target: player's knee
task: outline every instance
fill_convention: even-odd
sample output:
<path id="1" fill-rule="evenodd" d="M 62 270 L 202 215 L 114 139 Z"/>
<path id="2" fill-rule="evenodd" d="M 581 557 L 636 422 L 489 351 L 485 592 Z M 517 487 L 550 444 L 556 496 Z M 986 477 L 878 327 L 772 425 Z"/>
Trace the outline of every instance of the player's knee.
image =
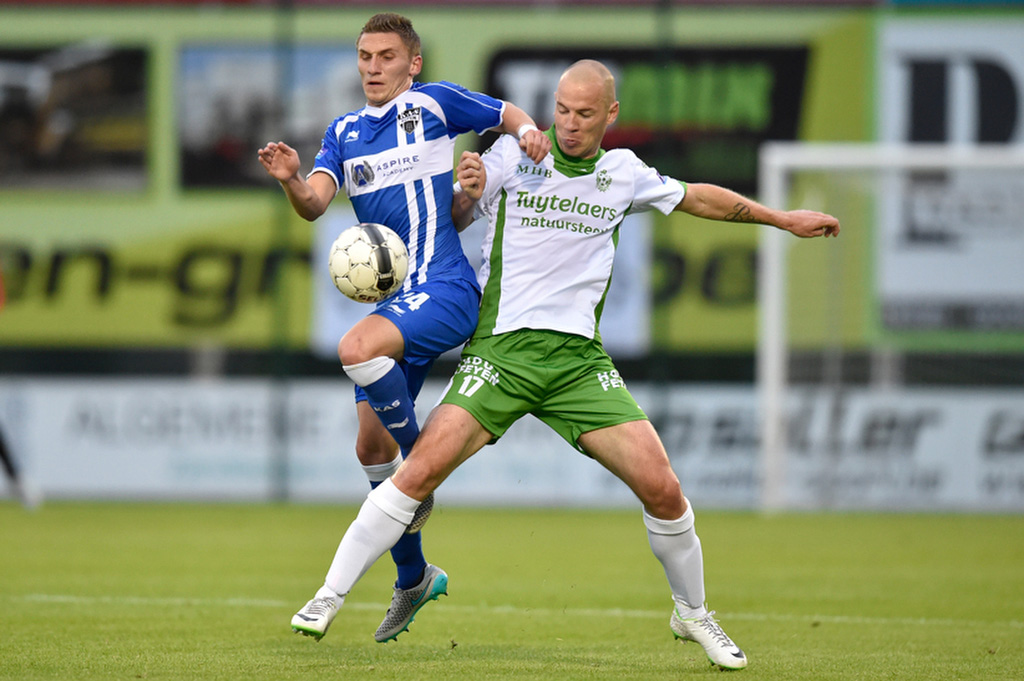
<path id="1" fill-rule="evenodd" d="M 362 466 L 375 466 L 389 463 L 395 459 L 398 454 L 398 450 L 397 445 L 390 449 L 377 447 L 377 448 L 360 447 L 356 445 L 356 456 Z"/>
<path id="2" fill-rule="evenodd" d="M 361 336 L 349 334 L 347 334 L 339 341 L 338 348 L 338 356 L 343 366 L 348 366 L 360 364 L 374 358 L 370 354 L 370 349 Z"/>
<path id="3" fill-rule="evenodd" d="M 644 505 L 653 516 L 664 519 L 674 519 L 682 516 L 686 508 L 686 502 L 678 481 L 673 475 L 662 479 L 650 486 L 642 500 Z"/>
<path id="4" fill-rule="evenodd" d="M 417 499 L 424 499 L 440 485 L 444 478 L 443 471 L 436 470 L 425 464 L 421 458 L 416 457 L 415 448 L 413 453 L 407 458 L 395 476 L 395 484 L 406 494 Z"/>
<path id="5" fill-rule="evenodd" d="M 377 465 L 389 463 L 398 455 L 398 446 L 392 439 L 385 440 L 377 437 L 357 437 L 355 445 L 356 456 L 362 466 Z"/>
<path id="6" fill-rule="evenodd" d="M 390 357 L 398 360 L 402 355 L 404 348 L 404 339 L 400 331 L 392 323 L 372 315 L 348 331 L 340 340 L 338 346 L 338 355 L 343 365 L 351 365 L 363 363 L 379 357 Z"/>

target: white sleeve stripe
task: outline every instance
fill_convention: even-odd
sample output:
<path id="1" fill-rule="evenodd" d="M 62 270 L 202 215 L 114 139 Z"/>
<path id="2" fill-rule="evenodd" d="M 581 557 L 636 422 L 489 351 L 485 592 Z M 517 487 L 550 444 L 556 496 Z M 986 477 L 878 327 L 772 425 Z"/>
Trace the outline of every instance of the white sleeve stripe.
<path id="1" fill-rule="evenodd" d="M 495 107 L 479 100 L 471 96 L 466 92 L 441 82 L 436 84 L 462 98 L 469 99 L 479 105 L 499 112 L 499 124 L 485 130 L 496 130 L 500 129 L 503 116 L 506 106 L 506 102 L 502 100 L 500 107 Z"/>
<path id="2" fill-rule="evenodd" d="M 446 83 L 440 82 L 437 85 L 452 92 L 457 95 L 464 98 L 471 99 L 483 106 L 493 109 L 496 108 L 473 97 L 466 91 L 452 87 Z M 504 107 L 504 102 L 502 102 L 502 106 L 498 108 L 500 109 Z"/>
<path id="3" fill-rule="evenodd" d="M 340 183 L 338 178 L 334 172 L 324 167 L 316 167 L 310 171 L 306 177 L 307 181 L 316 173 L 323 173 L 329 175 L 335 183 L 335 194 L 337 194 L 340 189 Z"/>

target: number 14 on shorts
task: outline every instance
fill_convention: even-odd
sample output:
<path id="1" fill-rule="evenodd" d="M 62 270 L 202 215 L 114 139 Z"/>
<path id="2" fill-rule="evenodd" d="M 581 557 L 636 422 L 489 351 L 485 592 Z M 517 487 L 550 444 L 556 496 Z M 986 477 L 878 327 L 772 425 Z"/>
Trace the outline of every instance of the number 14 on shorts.
<path id="1" fill-rule="evenodd" d="M 388 304 L 388 309 L 397 314 L 403 314 L 407 311 L 414 312 L 424 305 L 430 298 L 429 294 L 422 292 L 411 292 L 398 297 Z"/>

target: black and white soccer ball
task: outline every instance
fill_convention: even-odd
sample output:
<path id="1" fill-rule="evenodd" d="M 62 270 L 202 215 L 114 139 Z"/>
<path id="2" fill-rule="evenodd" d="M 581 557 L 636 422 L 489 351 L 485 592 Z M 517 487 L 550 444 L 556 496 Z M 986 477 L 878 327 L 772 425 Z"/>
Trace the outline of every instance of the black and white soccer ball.
<path id="1" fill-rule="evenodd" d="M 361 223 L 344 230 L 332 244 L 329 254 L 328 266 L 333 282 L 342 293 L 354 301 L 366 303 L 376 303 L 389 297 L 400 288 L 408 272 L 408 251 L 403 241 L 396 232 L 383 225 L 372 223 Z"/>

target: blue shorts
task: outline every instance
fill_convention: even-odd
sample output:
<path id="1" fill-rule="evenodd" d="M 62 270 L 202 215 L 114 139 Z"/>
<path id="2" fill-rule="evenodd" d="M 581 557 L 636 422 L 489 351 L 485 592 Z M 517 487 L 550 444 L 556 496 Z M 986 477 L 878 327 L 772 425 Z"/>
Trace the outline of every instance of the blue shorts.
<path id="1" fill-rule="evenodd" d="M 416 398 L 431 367 L 438 356 L 465 343 L 475 331 L 479 314 L 480 293 L 475 281 L 463 279 L 428 281 L 383 303 L 371 313 L 380 315 L 390 320 L 399 328 L 404 340 L 404 355 L 399 364 L 406 376 L 411 396 Z M 365 392 L 359 385 L 355 389 L 357 402 L 366 400 Z"/>

